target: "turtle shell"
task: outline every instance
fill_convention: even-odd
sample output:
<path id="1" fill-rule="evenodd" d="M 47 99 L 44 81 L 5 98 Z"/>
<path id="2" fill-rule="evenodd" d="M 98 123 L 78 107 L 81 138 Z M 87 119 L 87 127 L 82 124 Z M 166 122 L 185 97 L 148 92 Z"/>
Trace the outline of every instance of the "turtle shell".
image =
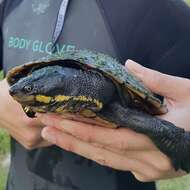
<path id="1" fill-rule="evenodd" d="M 132 100 L 140 100 L 141 104 L 149 113 L 154 114 L 163 114 L 167 112 L 167 108 L 166 107 L 161 100 L 156 97 L 150 90 L 143 85 L 141 81 L 127 71 L 121 63 L 117 60 L 107 55 L 86 50 L 77 50 L 73 51 L 69 51 L 59 54 L 54 54 L 38 60 L 36 61 L 30 62 L 20 66 L 15 67 L 8 72 L 7 77 L 8 85 L 12 85 L 22 78 L 28 75 L 33 72 L 33 71 L 47 66 L 56 65 L 86 69 L 94 69 L 102 72 L 104 76 L 108 77 L 125 93 L 130 93 Z"/>

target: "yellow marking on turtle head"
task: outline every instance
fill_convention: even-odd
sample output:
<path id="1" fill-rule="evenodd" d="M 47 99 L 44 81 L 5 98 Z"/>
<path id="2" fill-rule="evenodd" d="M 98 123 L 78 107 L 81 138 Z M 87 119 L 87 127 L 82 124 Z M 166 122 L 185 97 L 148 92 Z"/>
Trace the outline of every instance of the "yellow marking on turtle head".
<path id="1" fill-rule="evenodd" d="M 27 106 L 23 108 L 25 109 L 24 110 L 26 113 L 29 112 L 30 108 Z"/>
<path id="2" fill-rule="evenodd" d="M 20 102 L 31 102 L 32 101 L 33 102 L 35 98 L 35 96 L 31 95 L 29 96 L 13 96 L 14 99 Z"/>
<path id="3" fill-rule="evenodd" d="M 54 111 L 57 113 L 62 113 L 63 111 L 63 107 L 59 107 Z"/>
<path id="4" fill-rule="evenodd" d="M 94 103 L 100 110 L 103 106 L 103 103 L 96 99 L 90 98 L 92 97 L 80 96 L 75 96 L 77 97 L 72 96 L 58 95 L 54 97 L 52 97 L 39 95 L 37 96 L 38 100 L 38 101 L 46 103 L 50 103 L 51 101 L 60 102 L 65 102 L 71 99 L 75 100 L 74 101 L 86 102 L 90 102 Z"/>
<path id="5" fill-rule="evenodd" d="M 58 96 L 54 96 L 56 97 L 54 98 L 56 102 L 62 102 L 67 101 L 73 97 L 71 96 L 57 95 Z"/>
<path id="6" fill-rule="evenodd" d="M 49 102 L 50 104 L 50 102 L 52 98 L 53 97 L 42 95 L 37 95 L 36 97 L 36 101 L 48 104 Z"/>
<path id="7" fill-rule="evenodd" d="M 36 112 L 45 113 L 47 112 L 42 108 L 38 108 L 37 107 Z"/>
<path id="8" fill-rule="evenodd" d="M 98 100 L 94 99 L 93 98 L 94 105 L 95 103 L 100 110 L 103 106 L 103 103 Z"/>
<path id="9" fill-rule="evenodd" d="M 92 99 L 91 97 L 81 96 L 76 97 L 72 98 L 77 101 L 87 102 L 91 102 L 94 103 L 100 110 L 103 106 L 103 103 L 96 99 Z"/>
<path id="10" fill-rule="evenodd" d="M 88 102 L 88 98 L 84 96 L 78 96 L 73 98 L 75 101 Z"/>

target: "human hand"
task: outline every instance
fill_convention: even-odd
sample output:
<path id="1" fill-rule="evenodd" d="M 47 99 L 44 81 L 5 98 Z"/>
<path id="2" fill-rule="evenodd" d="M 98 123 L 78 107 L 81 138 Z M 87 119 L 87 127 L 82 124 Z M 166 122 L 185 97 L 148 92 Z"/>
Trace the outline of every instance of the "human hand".
<path id="1" fill-rule="evenodd" d="M 160 73 L 147 68 L 143 67 L 136 63 L 131 61 L 129 61 L 127 65 L 127 67 L 131 73 L 137 76 L 151 91 L 164 97 L 165 104 L 166 104 L 168 109 L 168 113 L 158 117 L 167 120 L 175 124 L 175 125 L 185 129 L 185 130 L 190 131 L 190 95 L 189 97 L 190 91 L 190 81 L 189 79 L 172 76 Z"/>
<path id="2" fill-rule="evenodd" d="M 99 163 L 116 169 L 132 172 L 139 181 L 150 181 L 179 176 L 185 174 L 182 172 L 176 172 L 173 168 L 169 159 L 162 153 L 158 150 L 148 137 L 125 128 L 116 129 L 111 129 L 103 128 L 87 124 L 84 124 L 77 122 L 65 120 L 58 116 L 54 115 L 39 115 L 43 123 L 49 126 L 42 131 L 42 136 L 46 139 L 66 150 L 74 152 Z M 190 119 L 189 115 L 190 111 L 190 99 L 189 95 L 190 89 L 190 80 L 166 75 L 160 73 L 143 67 L 130 61 L 126 64 L 129 71 L 136 75 L 142 82 L 154 92 L 165 97 L 165 100 L 169 110 L 168 113 L 160 117 L 188 130 L 188 123 L 190 123 Z"/>
<path id="3" fill-rule="evenodd" d="M 0 82 L 0 128 L 3 128 L 7 130 L 9 134 L 25 147 L 27 149 L 32 149 L 40 147 L 48 146 L 52 143 L 50 143 L 46 141 L 41 138 L 41 129 L 42 131 L 44 125 L 38 120 L 40 119 L 31 119 L 26 116 L 23 111 L 21 106 L 15 101 L 13 99 L 9 94 L 8 91 L 8 87 L 9 89 L 7 82 L 4 80 Z"/>

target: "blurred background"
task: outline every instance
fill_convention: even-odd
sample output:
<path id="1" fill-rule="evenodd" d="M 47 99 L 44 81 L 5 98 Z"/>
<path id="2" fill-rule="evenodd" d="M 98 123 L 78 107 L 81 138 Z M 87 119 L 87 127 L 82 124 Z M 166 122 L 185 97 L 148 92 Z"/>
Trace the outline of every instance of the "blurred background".
<path id="1" fill-rule="evenodd" d="M 10 160 L 10 156 L 9 152 L 10 148 L 9 140 L 10 140 L 8 135 L 4 130 L 0 129 L 0 190 L 4 190 L 6 185 L 6 178 L 7 180 L 8 171 Z M 190 188 L 190 175 L 187 175 L 187 176 L 170 180 L 166 180 L 160 181 L 157 182 L 157 190 L 189 190 Z M 3 74 L 0 70 L 0 81 L 3 77 Z M 186 1 L 190 6 L 190 0 L 186 0 Z"/>

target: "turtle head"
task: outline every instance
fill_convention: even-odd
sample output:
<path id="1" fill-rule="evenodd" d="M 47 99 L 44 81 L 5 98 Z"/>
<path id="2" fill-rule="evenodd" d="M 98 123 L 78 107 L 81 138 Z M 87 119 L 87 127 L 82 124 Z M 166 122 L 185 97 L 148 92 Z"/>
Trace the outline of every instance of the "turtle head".
<path id="1" fill-rule="evenodd" d="M 9 94 L 16 100 L 20 103 L 22 104 L 26 104 L 26 105 L 31 103 L 34 102 L 35 98 L 35 96 L 36 86 L 34 85 L 33 78 L 34 77 L 30 76 L 19 80 L 18 82 L 11 86 L 9 90 Z"/>
<path id="2" fill-rule="evenodd" d="M 52 66 L 54 67 L 50 67 L 42 68 L 33 72 L 27 76 L 19 80 L 14 84 L 10 87 L 9 92 L 12 97 L 17 101 L 23 105 L 33 106 L 38 105 L 40 104 L 38 103 L 50 103 L 48 102 L 47 102 L 47 98 L 43 100 L 42 99 L 42 97 L 48 97 L 48 101 L 55 92 L 60 89 L 60 84 L 64 84 L 64 70 L 59 68 L 61 66 Z"/>

